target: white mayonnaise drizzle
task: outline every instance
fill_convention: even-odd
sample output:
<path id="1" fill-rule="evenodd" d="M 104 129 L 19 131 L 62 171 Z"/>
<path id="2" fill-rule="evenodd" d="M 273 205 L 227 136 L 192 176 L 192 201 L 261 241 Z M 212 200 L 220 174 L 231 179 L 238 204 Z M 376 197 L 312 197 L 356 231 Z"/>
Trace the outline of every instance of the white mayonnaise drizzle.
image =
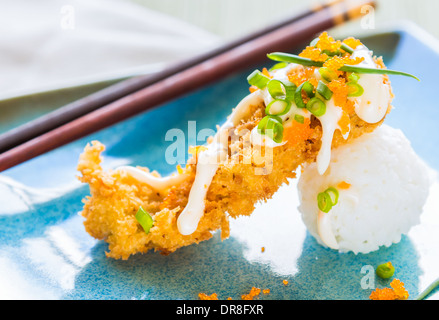
<path id="1" fill-rule="evenodd" d="M 332 98 L 326 102 L 326 111 L 324 115 L 317 118 L 321 121 L 322 130 L 321 147 L 317 156 L 317 166 L 319 174 L 324 174 L 328 167 L 330 162 L 331 156 L 331 149 L 333 137 L 335 130 L 339 128 L 338 122 L 342 116 L 343 110 L 339 107 L 335 105 Z M 344 136 L 345 140 L 350 133 L 347 132 Z"/>
<path id="2" fill-rule="evenodd" d="M 339 247 L 336 238 L 332 229 L 331 220 L 330 222 L 331 212 L 326 213 L 319 210 L 318 214 L 317 223 L 317 230 L 321 240 L 326 245 L 330 248 L 334 249 L 338 249 Z"/>
<path id="3" fill-rule="evenodd" d="M 183 235 L 190 235 L 196 230 L 199 222 L 204 213 L 205 207 L 205 199 L 208 189 L 220 163 L 226 160 L 228 155 L 227 145 L 225 146 L 220 143 L 214 142 L 209 145 L 205 151 L 200 152 L 198 156 L 195 180 L 191 188 L 187 204 L 182 212 L 179 216 L 177 222 L 178 231 Z"/>
<path id="4" fill-rule="evenodd" d="M 187 205 L 177 219 L 177 226 L 180 233 L 184 235 L 190 235 L 196 230 L 199 222 L 204 213 L 205 205 L 205 199 L 208 189 L 220 163 L 226 161 L 228 154 L 228 129 L 237 126 L 242 119 L 248 115 L 251 105 L 257 105 L 263 102 L 260 91 L 256 91 L 243 99 L 233 111 L 230 117 L 223 125 L 216 134 L 212 143 L 208 145 L 206 151 L 199 152 L 195 179 L 190 192 Z"/>
<path id="5" fill-rule="evenodd" d="M 114 169 L 117 171 L 122 171 L 129 175 L 140 182 L 145 183 L 152 187 L 154 189 L 160 192 L 163 192 L 170 187 L 174 185 L 179 183 L 187 178 L 187 174 L 178 174 L 172 175 L 165 177 L 158 177 L 150 173 L 135 167 L 131 166 L 121 166 Z"/>
<path id="6" fill-rule="evenodd" d="M 360 78 L 357 83 L 362 86 L 365 92 L 360 97 L 350 98 L 355 101 L 355 112 L 361 119 L 369 123 L 377 123 L 383 119 L 387 111 L 391 98 L 391 92 L 390 85 L 383 82 L 383 75 L 375 74 L 359 74 Z M 376 68 L 376 65 L 369 50 L 364 46 L 358 46 L 352 55 L 353 58 L 360 57 L 364 57 L 364 60 L 360 64 L 356 65 L 362 67 Z"/>

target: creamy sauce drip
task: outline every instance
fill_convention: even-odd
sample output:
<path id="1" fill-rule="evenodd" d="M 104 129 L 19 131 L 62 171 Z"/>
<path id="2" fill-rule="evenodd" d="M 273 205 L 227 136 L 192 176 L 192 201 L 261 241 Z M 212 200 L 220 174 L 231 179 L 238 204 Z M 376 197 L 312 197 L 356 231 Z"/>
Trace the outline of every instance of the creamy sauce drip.
<path id="1" fill-rule="evenodd" d="M 355 111 L 359 118 L 369 123 L 377 123 L 383 119 L 387 111 L 391 97 L 391 90 L 390 85 L 383 82 L 385 76 L 377 74 L 360 74 L 360 78 L 357 82 L 364 88 L 364 92 L 360 97 L 350 98 L 355 101 Z M 358 57 L 364 57 L 364 59 L 358 66 L 363 67 L 376 68 L 376 65 L 369 50 L 364 46 L 359 46 L 353 53 L 353 58 Z"/>
<path id="2" fill-rule="evenodd" d="M 339 128 L 338 122 L 342 116 L 343 110 L 339 107 L 335 105 L 332 98 L 328 101 L 326 101 L 326 111 L 324 115 L 317 118 L 321 121 L 322 130 L 321 147 L 317 156 L 317 166 L 319 174 L 324 174 L 328 167 L 331 159 L 331 150 L 333 137 L 335 130 Z M 349 132 L 345 135 L 346 139 Z"/>
<path id="3" fill-rule="evenodd" d="M 204 213 L 205 205 L 205 198 L 210 185 L 215 174 L 219 166 L 219 164 L 227 160 L 228 152 L 228 129 L 237 126 L 242 119 L 249 115 L 249 106 L 261 104 L 263 100 L 258 90 L 243 99 L 233 111 L 230 117 L 223 125 L 216 134 L 212 143 L 208 145 L 207 150 L 199 152 L 195 179 L 189 195 L 188 203 L 178 218 L 177 225 L 179 232 L 184 235 L 190 235 L 196 230 L 199 222 Z"/>
<path id="4" fill-rule="evenodd" d="M 317 226 L 317 230 L 319 235 L 322 242 L 330 248 L 334 249 L 338 249 L 339 247 L 336 238 L 332 229 L 331 221 L 330 220 L 331 216 L 331 212 L 326 213 L 319 210 L 318 215 Z"/>
<path id="5" fill-rule="evenodd" d="M 190 235 L 196 230 L 199 222 L 204 213 L 205 205 L 205 199 L 208 189 L 220 163 L 227 159 L 228 151 L 227 147 L 220 143 L 213 142 L 209 145 L 207 149 L 198 155 L 197 168 L 195 179 L 190 192 L 187 205 L 179 216 L 177 222 L 178 231 L 183 235 Z"/>
<path id="6" fill-rule="evenodd" d="M 135 167 L 131 166 L 121 166 L 115 169 L 117 171 L 122 171 L 129 175 L 140 182 L 147 184 L 159 192 L 163 192 L 170 187 L 181 182 L 187 178 L 187 174 L 178 174 L 172 175 L 165 177 L 158 177 L 150 173 Z"/>

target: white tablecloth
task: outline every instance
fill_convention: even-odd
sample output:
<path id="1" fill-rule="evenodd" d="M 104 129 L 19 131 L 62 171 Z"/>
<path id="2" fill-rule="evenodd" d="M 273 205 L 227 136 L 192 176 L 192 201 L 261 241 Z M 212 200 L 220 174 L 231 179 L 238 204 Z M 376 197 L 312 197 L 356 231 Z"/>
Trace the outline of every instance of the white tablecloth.
<path id="1" fill-rule="evenodd" d="M 220 43 L 219 38 L 184 22 L 148 9 L 127 0 L 71 0 L 67 1 L 51 0 L 0 0 L 0 98 L 26 93 L 62 87 L 133 74 L 155 72 L 161 69 L 165 65 L 209 49 Z"/>

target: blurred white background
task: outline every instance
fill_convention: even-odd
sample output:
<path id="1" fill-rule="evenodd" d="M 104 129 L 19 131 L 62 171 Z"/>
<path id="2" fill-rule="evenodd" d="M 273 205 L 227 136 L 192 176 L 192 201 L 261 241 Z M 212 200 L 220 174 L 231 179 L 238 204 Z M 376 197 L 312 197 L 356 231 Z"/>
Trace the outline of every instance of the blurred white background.
<path id="1" fill-rule="evenodd" d="M 224 0 L 217 1 L 209 0 L 131 0 L 152 9 L 172 15 L 220 36 L 224 39 L 234 38 L 273 22 L 277 19 L 290 15 L 296 11 L 305 7 L 323 3 L 323 0 Z M 439 39 L 439 20 L 437 14 L 439 10 L 439 0 L 376 0 L 377 7 L 375 13 L 377 29 L 396 21 L 411 20 Z M 353 33 L 360 28 L 359 22 L 355 21 L 343 27 Z"/>
<path id="2" fill-rule="evenodd" d="M 0 86 L 0 98 L 36 92 L 141 74 L 158 72 L 169 64 L 209 49 L 283 19 L 293 16 L 304 9 L 324 3 L 329 0 L 218 0 L 4 0 L 0 0 Z M 350 35 L 360 36 L 364 33 L 379 31 L 398 21 L 411 20 L 439 39 L 439 20 L 437 16 L 439 0 L 377 0 L 377 9 L 373 12 L 374 22 L 372 30 L 365 30 L 362 19 L 357 19 L 331 30 L 331 36 L 338 37 Z"/>

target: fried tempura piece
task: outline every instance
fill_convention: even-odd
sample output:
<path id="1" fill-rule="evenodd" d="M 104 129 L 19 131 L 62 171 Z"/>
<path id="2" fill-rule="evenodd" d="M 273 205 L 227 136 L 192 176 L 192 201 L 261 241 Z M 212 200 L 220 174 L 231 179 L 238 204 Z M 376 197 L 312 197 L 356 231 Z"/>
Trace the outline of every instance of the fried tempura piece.
<path id="1" fill-rule="evenodd" d="M 103 239 L 109 243 L 108 257 L 127 259 L 131 254 L 146 252 L 151 249 L 158 250 L 165 254 L 173 252 L 178 248 L 209 239 L 213 231 L 221 229 L 221 239 L 229 237 L 229 227 L 228 216 L 234 217 L 251 214 L 257 202 L 269 200 L 282 184 L 288 184 L 288 179 L 295 177 L 295 170 L 302 164 L 315 161 L 320 145 L 322 130 L 320 123 L 315 117 L 310 122 L 300 123 L 296 122 L 285 132 L 296 138 L 281 146 L 273 149 L 273 163 L 270 174 L 255 174 L 255 168 L 263 169 L 266 164 L 257 164 L 258 155 L 248 153 L 245 147 L 249 137 L 245 136 L 229 148 L 235 152 L 227 161 L 219 167 L 207 192 L 205 212 L 199 223 L 197 230 L 192 235 L 183 235 L 178 231 L 176 221 L 178 216 L 186 205 L 196 170 L 196 157 L 192 158 L 182 173 L 189 176 L 183 182 L 170 188 L 165 194 L 159 193 L 147 185 L 139 182 L 131 177 L 118 171 L 103 171 L 100 165 L 104 146 L 96 140 L 86 147 L 80 158 L 78 169 L 82 174 L 81 181 L 89 184 L 91 195 L 84 200 L 85 204 L 82 214 L 86 219 L 84 223 L 87 232 L 97 239 Z M 344 139 L 339 131 L 334 132 L 333 147 L 346 143 L 364 133 L 374 130 L 381 122 L 374 124 L 367 123 L 358 118 L 355 114 L 351 114 L 351 130 L 348 140 Z M 263 117 L 265 105 L 256 105 L 251 117 L 242 121 L 235 131 L 237 133 L 244 129 L 252 129 Z M 154 224 L 149 233 L 145 233 L 134 217 L 140 205 L 153 215 Z"/>
<path id="2" fill-rule="evenodd" d="M 200 166 L 196 152 L 183 169 L 178 170 L 184 177 L 167 189 L 159 189 L 135 179 L 126 172 L 119 170 L 103 171 L 101 164 L 104 146 L 96 140 L 87 146 L 79 161 L 78 169 L 81 173 L 80 181 L 89 184 L 91 195 L 84 200 L 85 205 L 82 214 L 86 231 L 95 238 L 107 241 L 109 245 L 108 257 L 126 259 L 133 254 L 146 252 L 152 249 L 168 254 L 181 247 L 209 239 L 215 231 L 221 230 L 221 239 L 229 237 L 229 217 L 235 218 L 242 215 L 250 215 L 258 202 L 269 200 L 280 186 L 296 176 L 295 172 L 299 167 L 315 161 L 325 150 L 323 159 L 328 160 L 328 150 L 351 141 L 364 133 L 371 132 L 384 121 L 386 113 L 391 110 L 390 101 L 393 96 L 387 76 L 379 77 L 358 76 L 337 70 L 345 63 L 355 64 L 362 63 L 366 56 L 369 64 L 381 68 L 385 68 L 381 60 L 371 57 L 365 47 L 355 52 L 365 55 L 357 58 L 341 49 L 341 43 L 323 33 L 316 45 L 307 47 L 300 56 L 317 61 L 325 61 L 326 75 L 334 78 L 325 80 L 332 97 L 327 99 L 327 117 L 307 111 L 308 107 L 300 109 L 294 104 L 294 113 L 282 113 L 282 143 L 278 143 L 273 147 L 261 143 L 261 148 L 253 148 L 252 130 L 270 116 L 266 114 L 266 99 L 258 88 L 251 84 L 250 91 L 259 99 L 250 99 L 244 113 L 237 107 L 232 115 L 239 114 L 238 121 L 227 121 L 233 125 L 221 127 L 228 132 L 228 140 L 222 144 L 222 152 L 229 156 L 218 165 L 211 182 L 205 186 L 204 209 L 195 231 L 180 232 L 177 221 L 180 216 L 186 218 L 189 196 Z M 316 88 L 321 77 L 316 67 L 307 67 L 292 64 L 277 75 L 284 81 L 294 84 L 297 88 L 306 81 Z M 360 112 L 364 116 L 369 117 L 379 115 L 367 123 L 362 116 L 357 114 L 357 103 L 348 97 L 358 86 L 355 81 L 365 81 L 363 85 L 374 86 L 380 90 L 380 97 L 390 98 L 379 104 L 379 108 L 370 109 L 373 105 L 371 95 L 375 94 L 374 89 L 365 92 Z M 147 233 L 134 217 L 141 206 L 153 217 L 153 225 Z M 362 43 L 348 38 L 344 41 L 354 49 Z M 274 75 L 264 68 L 263 76 L 270 80 Z M 302 91 L 294 91 L 302 94 L 303 104 L 310 100 Z M 328 133 L 328 118 L 330 128 L 335 129 Z M 333 52 L 330 58 L 326 52 Z M 260 136 L 262 131 L 254 130 Z M 140 168 L 148 172 L 148 168 Z"/>

